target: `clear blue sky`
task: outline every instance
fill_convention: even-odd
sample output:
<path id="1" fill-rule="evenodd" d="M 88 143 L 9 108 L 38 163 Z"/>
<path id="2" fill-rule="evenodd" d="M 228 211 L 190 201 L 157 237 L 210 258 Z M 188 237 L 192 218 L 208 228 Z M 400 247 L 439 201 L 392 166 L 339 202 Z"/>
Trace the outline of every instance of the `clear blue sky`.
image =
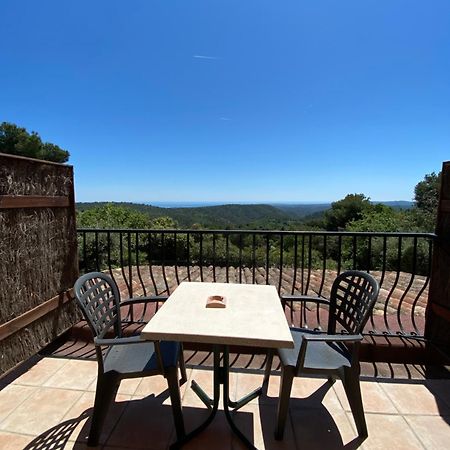
<path id="1" fill-rule="evenodd" d="M 0 121 L 10 121 L 40 133 L 41 137 L 70 151 L 76 178 L 77 201 L 324 201 L 341 199 L 348 193 L 363 193 L 375 200 L 411 200 L 415 184 L 450 158 L 450 0 L 400 0 L 184 1 L 43 1 L 2 0 L 0 4 Z"/>

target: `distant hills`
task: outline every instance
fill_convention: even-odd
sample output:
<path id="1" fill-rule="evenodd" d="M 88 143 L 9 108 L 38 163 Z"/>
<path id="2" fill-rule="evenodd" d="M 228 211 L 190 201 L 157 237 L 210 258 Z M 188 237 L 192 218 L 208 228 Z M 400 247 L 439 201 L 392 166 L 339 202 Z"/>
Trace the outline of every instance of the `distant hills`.
<path id="1" fill-rule="evenodd" d="M 415 202 L 409 201 L 387 201 L 383 202 L 372 202 L 375 204 L 383 204 L 387 206 L 389 206 L 395 209 L 409 209 L 413 207 L 414 203 Z"/>
<path id="2" fill-rule="evenodd" d="M 296 218 L 304 218 L 308 216 L 316 216 L 320 213 L 324 212 L 331 207 L 331 203 L 320 203 L 318 204 L 273 204 L 271 205 Z M 379 202 L 372 202 L 375 204 L 383 204 L 387 206 L 391 207 L 395 209 L 408 209 L 413 206 L 413 202 L 407 201 L 381 201 Z"/>
<path id="3" fill-rule="evenodd" d="M 181 227 L 191 227 L 198 224 L 204 227 L 219 228 L 243 227 L 268 225 L 272 222 L 278 224 L 288 223 L 292 218 L 292 216 L 273 206 L 261 204 L 247 205 L 234 204 L 226 205 L 197 207 L 175 208 L 165 208 L 142 204 L 119 202 L 112 202 L 113 204 L 130 208 L 146 214 L 153 218 L 164 216 L 168 216 L 177 221 Z M 111 202 L 96 202 L 94 203 L 77 203 L 77 210 L 82 211 L 95 207 L 102 206 Z"/>
<path id="4" fill-rule="evenodd" d="M 298 219 L 324 212 L 331 207 L 331 203 L 322 203 L 320 204 L 273 204 L 274 207 L 284 212 L 289 215 Z"/>
<path id="5" fill-rule="evenodd" d="M 331 203 L 311 204 L 231 204 L 212 206 L 180 207 L 173 207 L 167 208 L 145 204 L 121 202 L 99 202 L 89 203 L 81 202 L 76 205 L 77 210 L 81 211 L 111 203 L 129 208 L 147 214 L 151 219 L 163 216 L 167 216 L 177 221 L 180 227 L 189 228 L 198 224 L 205 228 L 241 228 L 268 229 L 281 228 L 306 219 L 320 216 L 325 211 L 331 207 Z M 406 201 L 389 201 L 387 202 L 378 202 L 394 208 L 403 209 L 411 208 L 414 203 Z"/>

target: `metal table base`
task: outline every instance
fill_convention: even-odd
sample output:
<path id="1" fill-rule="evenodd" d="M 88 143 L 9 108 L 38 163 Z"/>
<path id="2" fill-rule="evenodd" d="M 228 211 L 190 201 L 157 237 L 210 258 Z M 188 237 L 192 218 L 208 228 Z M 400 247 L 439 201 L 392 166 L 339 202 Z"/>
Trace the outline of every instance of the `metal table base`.
<path id="1" fill-rule="evenodd" d="M 229 347 L 226 345 L 214 345 L 213 349 L 214 359 L 214 379 L 213 383 L 214 389 L 213 394 L 213 398 L 209 397 L 197 383 L 193 380 L 191 386 L 194 391 L 211 412 L 205 422 L 170 446 L 171 450 L 179 449 L 185 444 L 207 428 L 214 418 L 218 410 L 220 395 L 220 385 L 223 384 L 223 404 L 225 416 L 232 430 L 241 441 L 250 449 L 257 449 L 244 435 L 236 426 L 231 416 L 231 412 L 239 409 L 257 397 L 262 393 L 262 388 L 257 389 L 237 401 L 231 401 L 229 397 Z"/>

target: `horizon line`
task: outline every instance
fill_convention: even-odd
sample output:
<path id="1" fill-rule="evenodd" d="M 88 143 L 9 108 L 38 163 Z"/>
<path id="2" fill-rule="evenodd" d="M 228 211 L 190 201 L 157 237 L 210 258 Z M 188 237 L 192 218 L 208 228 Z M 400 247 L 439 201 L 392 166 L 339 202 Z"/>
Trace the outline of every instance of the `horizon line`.
<path id="1" fill-rule="evenodd" d="M 261 204 L 270 205 L 310 205 L 329 204 L 341 200 L 296 201 L 249 201 L 245 200 L 239 201 L 205 200 L 188 200 L 184 201 L 176 200 L 135 200 L 131 201 L 127 200 L 80 200 L 75 203 L 122 203 L 145 204 L 149 205 L 156 204 L 204 204 L 227 205 L 235 204 L 246 205 L 263 205 Z M 400 199 L 396 200 L 370 200 L 371 203 L 392 203 L 397 202 L 414 203 L 414 200 L 405 200 Z"/>

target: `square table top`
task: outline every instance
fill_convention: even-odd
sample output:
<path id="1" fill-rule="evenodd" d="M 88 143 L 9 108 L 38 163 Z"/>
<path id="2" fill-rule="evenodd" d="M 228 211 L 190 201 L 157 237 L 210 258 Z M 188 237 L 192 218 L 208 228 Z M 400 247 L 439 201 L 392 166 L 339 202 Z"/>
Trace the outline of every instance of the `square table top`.
<path id="1" fill-rule="evenodd" d="M 293 348 L 294 344 L 288 324 L 275 286 L 264 285 L 194 282 L 182 282 L 170 296 L 141 332 L 141 338 L 151 340 L 171 340 L 187 342 L 251 346 L 269 348 Z M 226 308 L 206 308 L 207 297 L 213 295 L 221 295 L 226 297 Z"/>

